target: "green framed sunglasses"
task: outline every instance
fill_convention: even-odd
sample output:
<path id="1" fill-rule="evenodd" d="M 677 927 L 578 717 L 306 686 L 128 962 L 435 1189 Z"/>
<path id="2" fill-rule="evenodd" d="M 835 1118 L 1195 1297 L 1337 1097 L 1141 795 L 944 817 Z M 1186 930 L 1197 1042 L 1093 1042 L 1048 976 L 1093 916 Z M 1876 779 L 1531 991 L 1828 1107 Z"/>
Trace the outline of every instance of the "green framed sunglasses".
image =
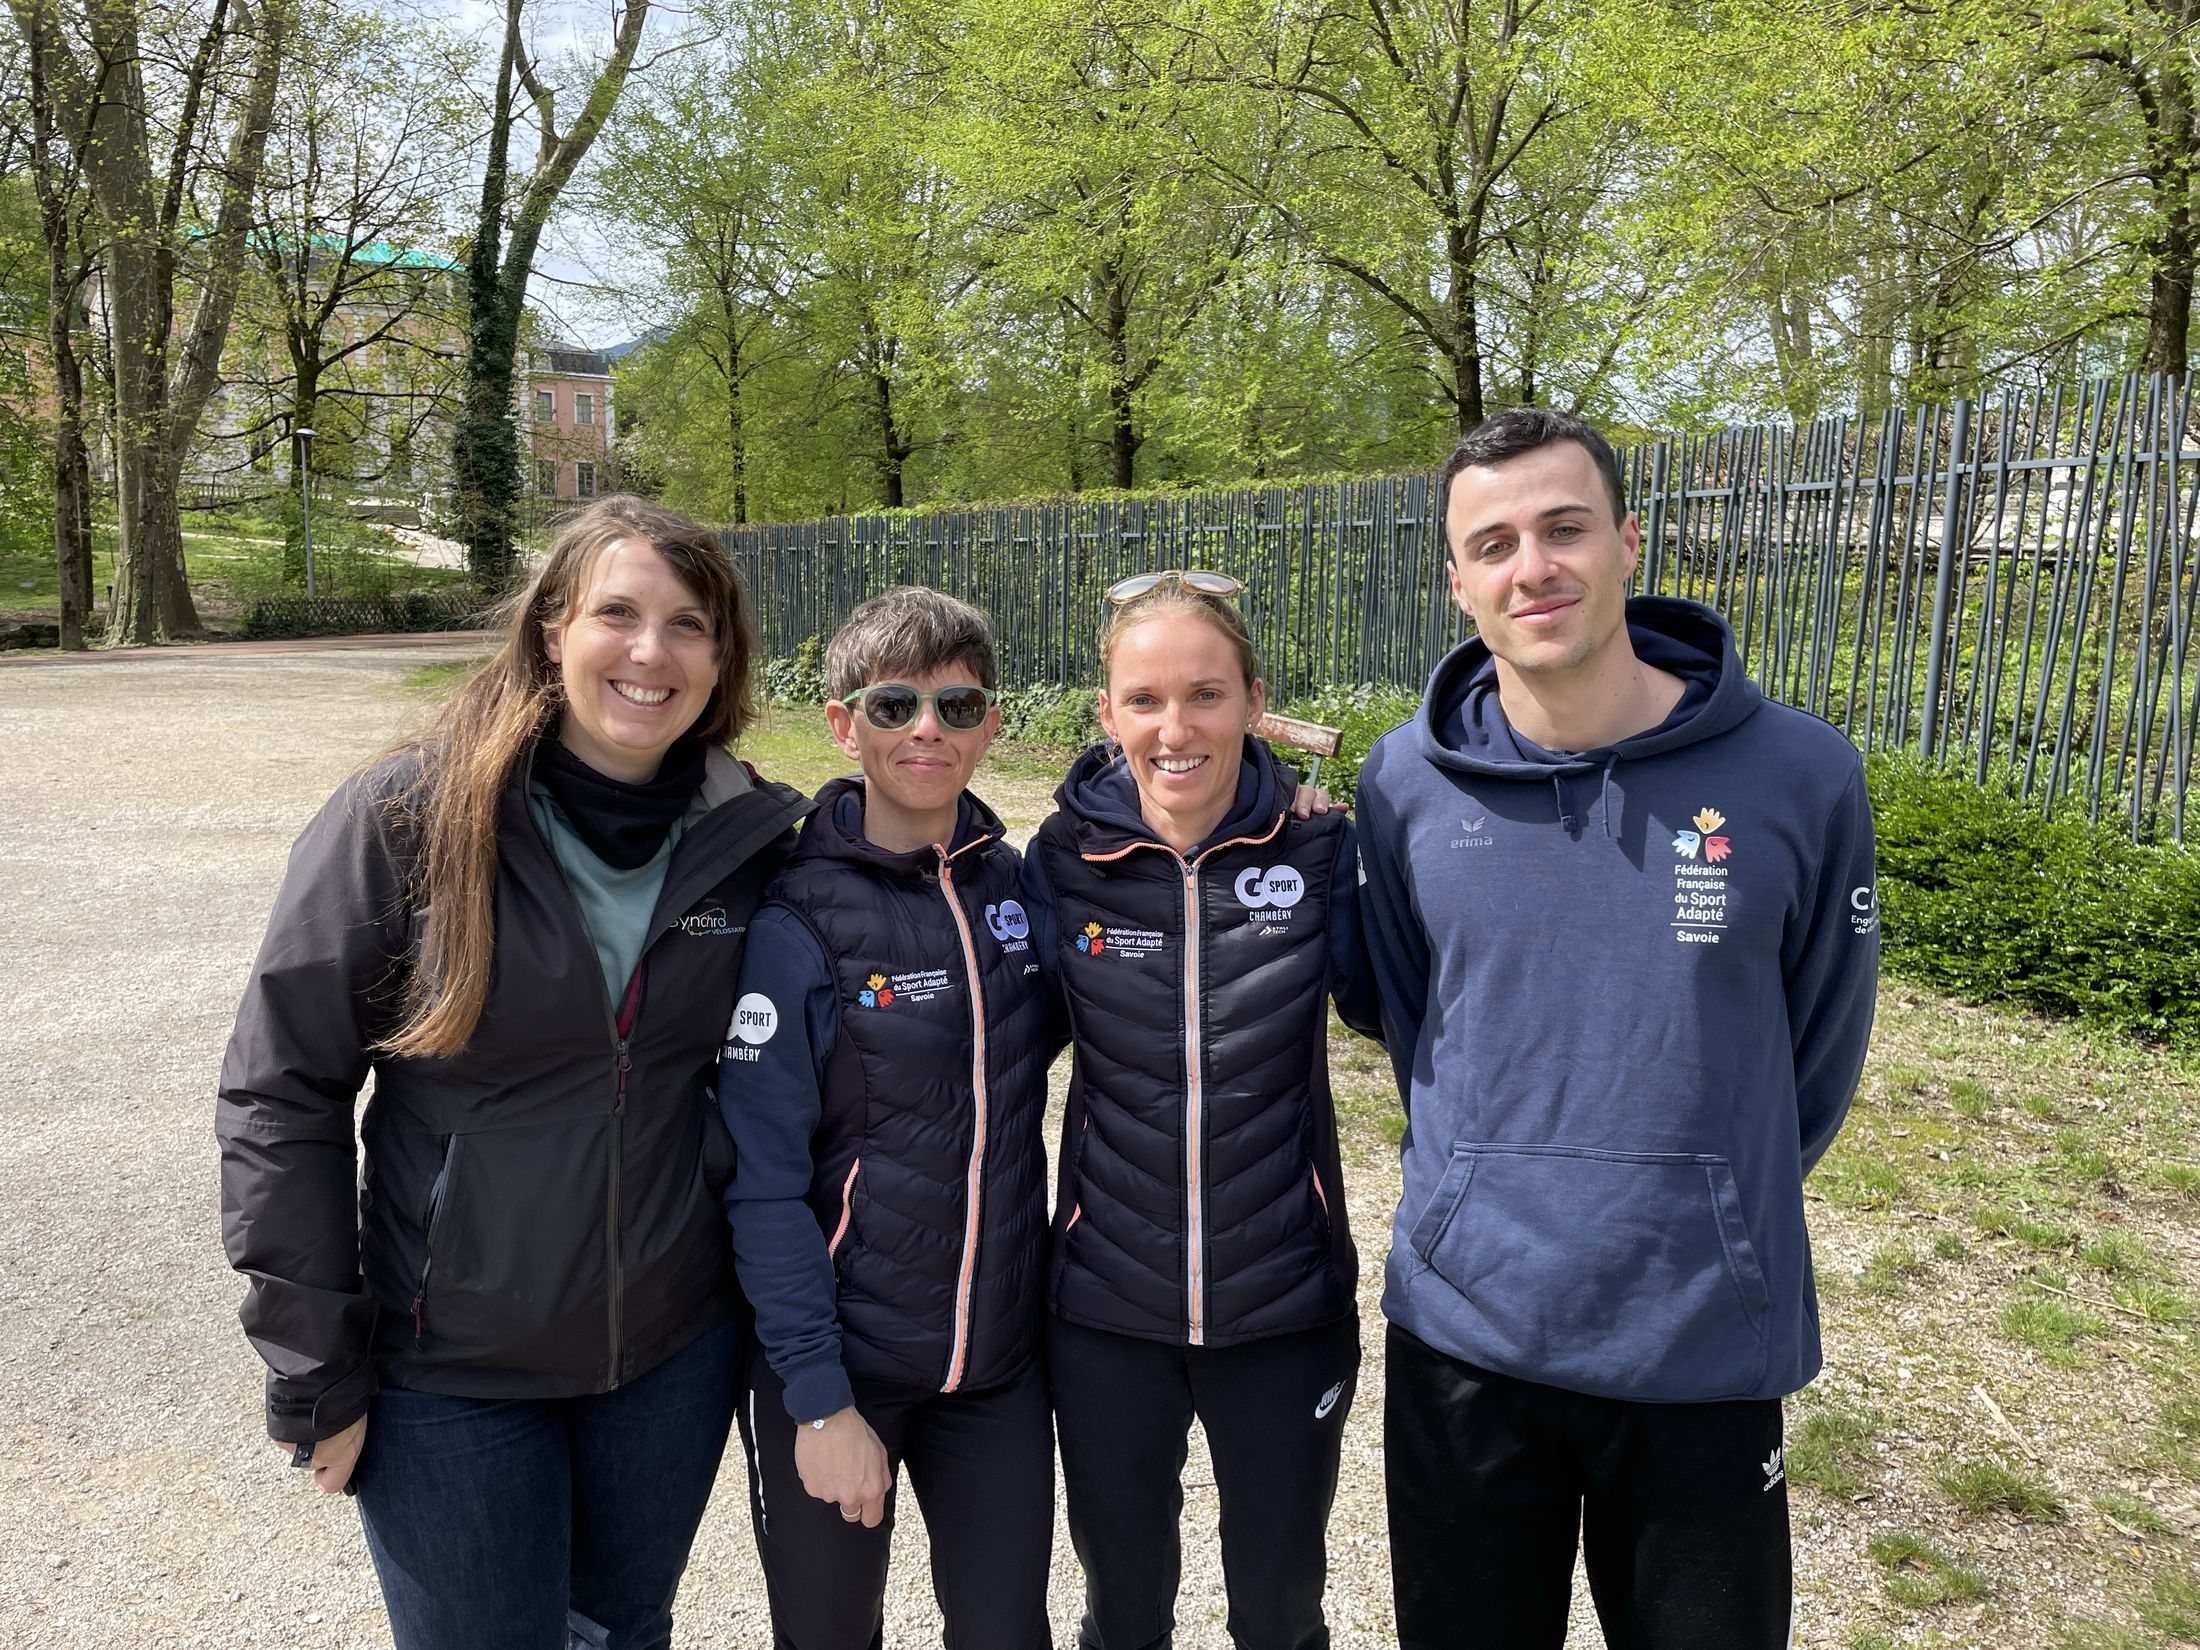
<path id="1" fill-rule="evenodd" d="M 868 685 L 838 702 L 852 710 L 859 710 L 873 727 L 887 732 L 908 727 L 920 715 L 922 706 L 930 703 L 943 727 L 958 731 L 971 731 L 981 726 L 998 696 L 995 691 L 972 685 L 957 685 L 922 691 L 901 683 L 888 682 Z"/>

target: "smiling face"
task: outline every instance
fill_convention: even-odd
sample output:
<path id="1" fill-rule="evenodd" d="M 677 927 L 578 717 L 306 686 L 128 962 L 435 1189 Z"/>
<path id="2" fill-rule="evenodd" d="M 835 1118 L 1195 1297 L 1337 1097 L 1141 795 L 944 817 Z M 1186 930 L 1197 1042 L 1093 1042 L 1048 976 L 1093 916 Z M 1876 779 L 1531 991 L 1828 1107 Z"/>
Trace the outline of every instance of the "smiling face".
<path id="1" fill-rule="evenodd" d="M 955 825 L 961 795 L 992 741 L 1000 720 L 999 706 L 991 707 L 979 727 L 962 731 L 942 724 L 935 703 L 921 699 L 915 719 L 898 729 L 878 729 L 861 711 L 836 702 L 825 707 L 829 727 L 844 753 L 859 763 L 866 779 L 865 834 L 870 841 L 896 851 L 913 851 L 928 844 L 946 845 Z M 982 687 L 979 677 L 966 665 L 958 663 L 926 672 L 890 672 L 881 678 L 924 692 L 950 687 Z"/>
<path id="2" fill-rule="evenodd" d="M 668 748 L 698 720 L 718 683 L 718 642 L 709 612 L 656 550 L 640 540 L 624 538 L 601 552 L 580 582 L 573 608 L 558 625 L 544 625 L 545 652 L 559 670 L 565 696 L 557 736 L 567 749 L 601 774 L 633 784 L 653 779 Z"/>
<path id="3" fill-rule="evenodd" d="M 1184 608 L 1165 608 L 1117 633 L 1111 648 L 1107 684 L 1099 699 L 1100 720 L 1120 745 L 1139 794 L 1143 818 L 1165 841 L 1182 853 L 1207 835 L 1226 815 L 1235 796 L 1247 727 L 1264 709 L 1264 683 L 1247 679 L 1236 644 L 1212 621 Z"/>
<path id="4" fill-rule="evenodd" d="M 1639 551 L 1639 535 L 1633 513 L 1615 523 L 1610 495 L 1588 451 L 1574 440 L 1559 440 L 1489 466 L 1469 465 L 1453 479 L 1446 512 L 1452 593 L 1498 662 L 1526 675 L 1562 675 L 1592 669 L 1614 645 L 1625 646 L 1624 614 L 1627 589 Z"/>

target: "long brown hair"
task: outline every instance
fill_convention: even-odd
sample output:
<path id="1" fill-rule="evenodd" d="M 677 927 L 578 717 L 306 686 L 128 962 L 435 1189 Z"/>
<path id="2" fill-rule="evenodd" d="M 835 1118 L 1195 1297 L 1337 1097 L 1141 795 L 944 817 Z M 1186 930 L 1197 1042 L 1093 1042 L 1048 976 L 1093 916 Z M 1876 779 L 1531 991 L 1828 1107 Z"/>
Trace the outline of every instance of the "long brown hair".
<path id="1" fill-rule="evenodd" d="M 752 723 L 756 710 L 750 671 L 759 647 L 752 604 L 741 578 L 713 532 L 690 519 L 629 496 L 612 494 L 573 516 L 559 529 L 534 579 L 499 610 L 502 641 L 495 655 L 454 691 L 423 730 L 390 753 L 417 757 L 415 775 L 387 803 L 391 827 L 416 843 L 408 891 L 412 906 L 432 912 L 420 950 L 406 980 L 400 1024 L 377 1044 L 377 1051 L 404 1056 L 453 1056 L 465 1050 L 484 1008 L 494 953 L 494 906 L 501 800 L 540 738 L 552 735 L 565 700 L 559 668 L 548 659 L 544 630 L 570 620 L 598 556 L 618 542 L 640 540 L 653 548 L 711 617 L 719 681 L 688 735 L 723 747 Z"/>

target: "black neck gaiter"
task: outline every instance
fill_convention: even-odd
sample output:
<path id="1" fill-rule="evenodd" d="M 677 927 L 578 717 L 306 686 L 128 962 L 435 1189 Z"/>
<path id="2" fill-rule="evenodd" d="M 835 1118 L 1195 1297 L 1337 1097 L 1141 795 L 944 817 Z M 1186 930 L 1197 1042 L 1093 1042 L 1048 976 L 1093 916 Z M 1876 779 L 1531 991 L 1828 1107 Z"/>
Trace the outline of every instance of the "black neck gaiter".
<path id="1" fill-rule="evenodd" d="M 701 740 L 681 739 L 668 750 L 654 779 L 636 785 L 597 772 L 552 737 L 542 739 L 533 762 L 533 776 L 544 784 L 590 850 L 605 863 L 621 871 L 640 868 L 660 851 L 673 824 L 686 813 L 705 776 L 705 746 Z"/>

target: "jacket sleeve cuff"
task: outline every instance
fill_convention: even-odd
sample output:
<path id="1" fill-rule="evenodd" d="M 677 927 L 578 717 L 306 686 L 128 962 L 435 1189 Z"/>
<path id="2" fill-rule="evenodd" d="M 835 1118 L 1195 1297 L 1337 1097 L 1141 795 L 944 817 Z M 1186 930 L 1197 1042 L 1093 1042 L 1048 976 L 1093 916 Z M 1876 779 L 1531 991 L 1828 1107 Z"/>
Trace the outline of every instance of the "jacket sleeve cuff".
<path id="1" fill-rule="evenodd" d="M 379 1386 L 373 1363 L 368 1359 L 320 1392 L 309 1396 L 291 1392 L 293 1384 L 270 1375 L 268 1383 L 267 1420 L 269 1437 L 281 1443 L 314 1443 L 339 1433 L 365 1415 Z"/>
<path id="2" fill-rule="evenodd" d="M 836 1360 L 796 1371 L 784 1382 L 784 1405 L 790 1417 L 801 1424 L 826 1418 L 854 1404 L 852 1388 L 841 1364 Z"/>

